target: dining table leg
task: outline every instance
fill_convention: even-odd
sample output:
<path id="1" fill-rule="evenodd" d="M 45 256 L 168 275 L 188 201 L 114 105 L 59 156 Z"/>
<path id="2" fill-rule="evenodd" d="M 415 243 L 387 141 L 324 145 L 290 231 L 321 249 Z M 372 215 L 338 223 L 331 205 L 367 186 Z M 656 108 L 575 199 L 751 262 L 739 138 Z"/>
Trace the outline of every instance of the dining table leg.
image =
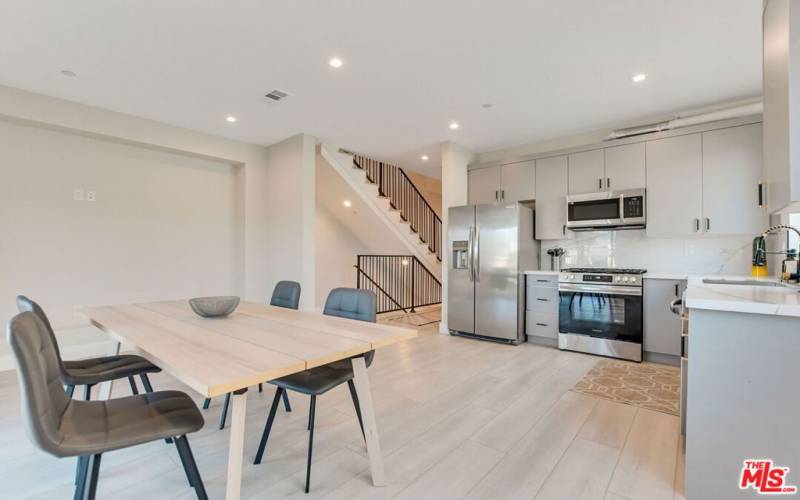
<path id="1" fill-rule="evenodd" d="M 100 400 L 107 400 L 111 398 L 111 394 L 113 386 L 113 380 L 109 380 L 109 381 L 101 383 L 99 397 Z M 114 341 L 110 354 L 111 356 L 115 356 L 119 354 L 121 347 L 121 343 L 117 341 Z"/>
<path id="2" fill-rule="evenodd" d="M 242 473 L 242 467 L 244 446 L 247 388 L 232 392 L 232 404 L 229 451 L 228 466 L 226 489 L 226 500 L 240 500 Z"/>
<path id="3" fill-rule="evenodd" d="M 351 359 L 354 376 L 353 380 L 358 398 L 358 401 L 363 422 L 365 438 L 370 465 L 372 480 L 374 486 L 384 486 L 385 482 L 384 469 L 372 399 L 370 384 L 364 357 L 356 357 Z"/>

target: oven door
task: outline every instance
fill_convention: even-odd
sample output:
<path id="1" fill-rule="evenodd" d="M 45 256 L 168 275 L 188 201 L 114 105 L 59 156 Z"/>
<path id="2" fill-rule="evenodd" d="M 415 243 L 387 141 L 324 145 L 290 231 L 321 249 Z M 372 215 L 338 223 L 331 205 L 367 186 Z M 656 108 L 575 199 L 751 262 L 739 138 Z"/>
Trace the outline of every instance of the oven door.
<path id="1" fill-rule="evenodd" d="M 622 224 L 621 209 L 621 196 L 604 198 L 586 199 L 581 200 L 579 195 L 574 198 L 567 201 L 567 227 L 572 228 L 607 226 L 618 226 Z"/>
<path id="2" fill-rule="evenodd" d="M 564 333 L 571 333 L 606 339 L 637 343 L 641 345 L 643 338 L 643 311 L 642 288 L 636 287 L 622 286 L 559 284 L 559 332 Z"/>

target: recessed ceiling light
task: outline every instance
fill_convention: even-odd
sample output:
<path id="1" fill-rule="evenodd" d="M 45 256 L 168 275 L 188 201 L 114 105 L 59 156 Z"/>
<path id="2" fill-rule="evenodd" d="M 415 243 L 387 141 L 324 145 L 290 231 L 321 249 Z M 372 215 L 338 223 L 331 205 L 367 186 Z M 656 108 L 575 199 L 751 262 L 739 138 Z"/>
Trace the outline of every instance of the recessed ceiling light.
<path id="1" fill-rule="evenodd" d="M 482 103 L 482 108 L 487 109 L 492 108 L 493 106 L 493 104 L 489 103 L 484 103 L 483 105 Z"/>
<path id="2" fill-rule="evenodd" d="M 229 115 L 226 117 L 226 121 L 230 123 L 234 123 L 238 120 L 237 119 L 235 116 Z"/>
<path id="3" fill-rule="evenodd" d="M 344 206 L 350 208 L 352 204 L 350 200 L 344 200 L 343 203 Z"/>
<path id="4" fill-rule="evenodd" d="M 335 68 L 339 68 L 343 65 L 343 61 L 340 59 L 335 57 L 330 59 L 328 64 L 332 67 Z"/>
<path id="5" fill-rule="evenodd" d="M 459 128 L 460 124 L 456 122 L 452 122 L 449 124 L 449 128 L 453 130 L 455 130 Z"/>
<path id="6" fill-rule="evenodd" d="M 428 161 L 429 159 L 430 158 L 426 155 L 422 155 L 424 156 L 421 156 L 421 160 L 424 161 Z"/>
<path id="7" fill-rule="evenodd" d="M 635 83 L 639 83 L 645 81 L 647 77 L 647 75 L 643 73 L 639 73 L 641 74 L 636 74 L 631 77 L 631 80 Z"/>
<path id="8" fill-rule="evenodd" d="M 77 75 L 76 73 L 70 70 L 66 70 L 66 69 L 60 71 L 63 76 L 70 77 L 76 77 Z"/>

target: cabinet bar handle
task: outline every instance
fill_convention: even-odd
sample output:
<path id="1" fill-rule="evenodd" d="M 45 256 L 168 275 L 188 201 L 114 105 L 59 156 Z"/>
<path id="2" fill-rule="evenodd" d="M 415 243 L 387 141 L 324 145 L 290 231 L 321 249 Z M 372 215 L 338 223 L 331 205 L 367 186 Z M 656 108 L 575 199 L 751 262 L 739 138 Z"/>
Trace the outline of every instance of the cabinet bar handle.
<path id="1" fill-rule="evenodd" d="M 679 295 L 679 286 L 677 283 L 674 285 L 675 289 L 675 296 L 678 297 Z"/>
<path id="2" fill-rule="evenodd" d="M 610 178 L 606 178 L 606 187 L 609 188 L 610 188 Z"/>
<path id="3" fill-rule="evenodd" d="M 602 189 L 603 185 L 603 182 L 601 177 L 600 179 L 599 177 L 598 182 L 599 189 Z"/>
<path id="4" fill-rule="evenodd" d="M 505 191 L 503 190 L 501 190 L 501 200 L 504 201 L 505 199 Z"/>
<path id="5" fill-rule="evenodd" d="M 705 227 L 706 225 L 706 231 L 710 231 L 710 218 L 706 218 L 706 222 Z"/>
<path id="6" fill-rule="evenodd" d="M 550 326 L 548 324 L 540 323 L 537 322 L 536 325 L 539 326 L 544 326 L 542 327 Z"/>
<path id="7" fill-rule="evenodd" d="M 763 183 L 759 181 L 758 186 L 758 208 L 763 208 L 764 204 L 763 195 Z"/>
<path id="8" fill-rule="evenodd" d="M 535 281 L 539 282 L 544 283 L 548 283 L 551 281 L 544 279 L 538 279 Z"/>
<path id="9" fill-rule="evenodd" d="M 545 302 L 549 301 L 549 299 L 539 298 L 535 299 L 538 301 L 542 301 Z"/>
<path id="10" fill-rule="evenodd" d="M 695 232 L 699 232 L 700 230 L 700 219 L 696 218 L 694 219 L 695 227 Z"/>

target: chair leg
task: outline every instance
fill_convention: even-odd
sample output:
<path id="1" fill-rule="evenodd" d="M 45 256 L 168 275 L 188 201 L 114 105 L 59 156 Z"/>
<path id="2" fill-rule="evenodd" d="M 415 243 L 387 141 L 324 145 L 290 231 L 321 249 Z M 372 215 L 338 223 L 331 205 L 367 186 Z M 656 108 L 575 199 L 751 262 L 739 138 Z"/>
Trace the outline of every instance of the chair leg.
<path id="1" fill-rule="evenodd" d="M 229 404 L 230 403 L 231 393 L 227 393 L 225 396 L 224 402 L 220 419 L 219 429 L 221 430 L 224 429 L 226 422 Z"/>
<path id="2" fill-rule="evenodd" d="M 154 392 L 148 376 L 146 373 L 141 373 L 140 376 L 143 385 L 145 389 L 145 392 L 150 393 Z"/>
<path id="3" fill-rule="evenodd" d="M 202 408 L 205 410 L 209 408 L 211 400 L 210 398 L 206 398 L 204 401 Z"/>
<path id="4" fill-rule="evenodd" d="M 366 442 L 365 436 L 362 417 L 357 393 L 354 384 L 353 380 L 348 380 L 348 385 L 350 393 L 355 409 L 361 431 L 362 435 Z"/>
<path id="5" fill-rule="evenodd" d="M 284 389 L 278 386 L 276 391 L 265 426 L 255 459 L 253 464 L 260 464 L 263 456 L 269 435 L 272 427 L 279 402 L 284 391 Z"/>
<path id="6" fill-rule="evenodd" d="M 128 379 L 131 389 L 133 395 L 137 395 L 139 394 L 138 387 L 137 388 L 136 382 L 133 376 L 129 376 Z"/>
<path id="7" fill-rule="evenodd" d="M 287 412 L 291 412 L 292 410 L 288 397 L 288 392 L 284 390 L 283 395 L 283 400 L 286 413 Z"/>
<path id="8" fill-rule="evenodd" d="M 311 396 L 310 398 L 309 409 L 308 421 L 307 426 L 307 430 L 311 431 L 312 425 L 313 413 L 313 409 L 315 405 L 315 396 Z"/>
<path id="9" fill-rule="evenodd" d="M 307 470 L 305 488 L 305 493 L 309 493 L 310 485 L 310 478 L 312 455 L 313 446 L 314 426 L 315 414 L 316 396 L 312 394 L 311 399 L 310 409 L 309 428 L 309 441 L 307 465 Z"/>
<path id="10" fill-rule="evenodd" d="M 95 500 L 101 460 L 101 454 L 96 454 L 86 458 L 88 458 L 88 476 L 85 483 L 84 500 Z"/>
<path id="11" fill-rule="evenodd" d="M 88 401 L 91 397 L 91 387 L 93 386 L 88 384 L 84 386 L 84 400 Z"/>
<path id="12" fill-rule="evenodd" d="M 207 500 L 208 497 L 194 459 L 188 440 L 185 435 L 174 438 L 189 484 L 195 489 L 198 500 Z"/>
<path id="13" fill-rule="evenodd" d="M 80 482 L 85 468 L 85 456 L 78 456 L 77 459 L 76 469 L 75 476 L 74 484 L 77 486 Z"/>
<path id="14" fill-rule="evenodd" d="M 76 470 L 74 500 L 83 500 L 85 487 L 89 461 L 89 456 L 79 456 Z"/>
<path id="15" fill-rule="evenodd" d="M 71 399 L 73 396 L 74 391 L 75 387 L 74 385 L 67 385 L 66 388 L 66 392 L 69 398 Z"/>

